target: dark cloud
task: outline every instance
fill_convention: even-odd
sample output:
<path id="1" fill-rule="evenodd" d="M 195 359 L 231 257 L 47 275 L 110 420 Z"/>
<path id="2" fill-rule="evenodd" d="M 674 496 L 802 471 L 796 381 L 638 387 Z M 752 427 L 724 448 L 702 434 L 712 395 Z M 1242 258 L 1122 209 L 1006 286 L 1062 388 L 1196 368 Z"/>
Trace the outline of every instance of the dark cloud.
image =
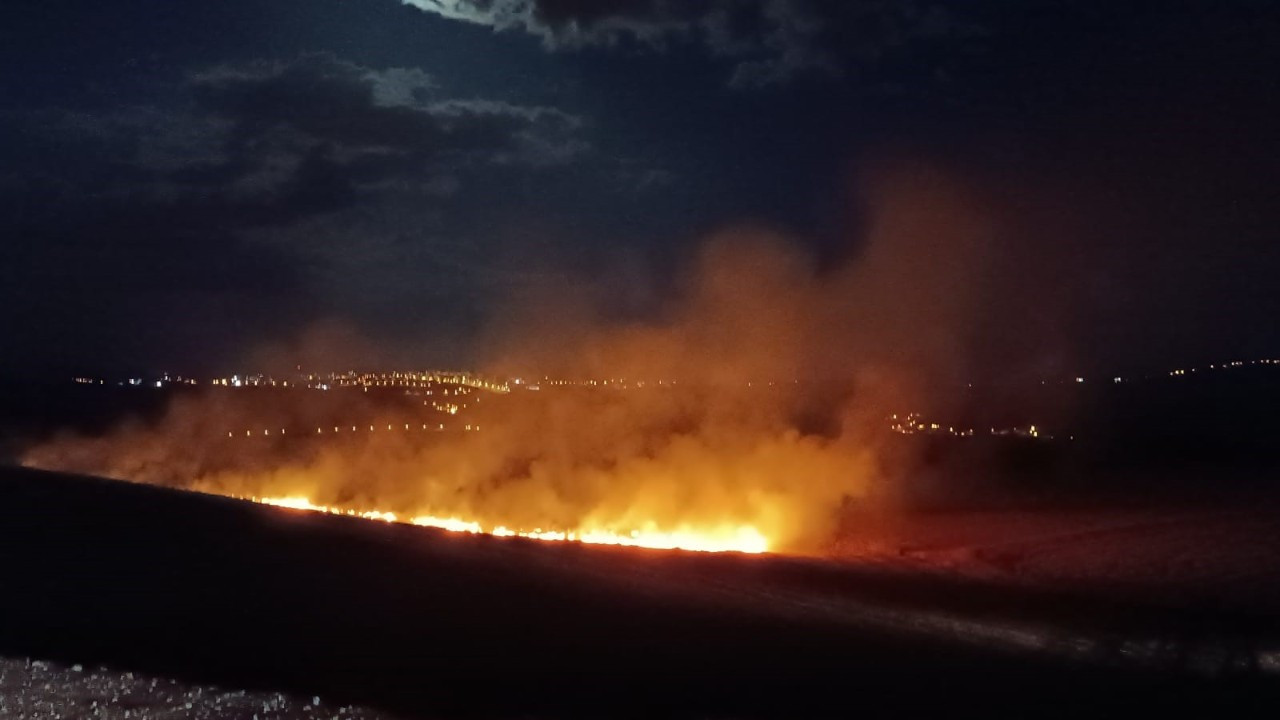
<path id="1" fill-rule="evenodd" d="M 539 37 L 546 48 L 555 50 L 618 45 L 629 40 L 652 49 L 662 49 L 674 42 L 697 43 L 732 65 L 730 84 L 737 87 L 760 86 L 784 82 L 801 73 L 837 76 L 880 62 L 893 54 L 931 40 L 978 34 L 980 28 L 959 18 L 941 5 L 887 0 L 852 0 L 838 3 L 815 0 L 715 0 L 711 2 L 681 2 L 669 0 L 401 0 L 406 3 L 442 17 L 490 26 L 497 30 L 519 30 Z"/>
<path id="2" fill-rule="evenodd" d="M 588 147 L 576 134 L 583 121 L 554 108 L 522 106 L 495 100 L 441 98 L 431 78 L 421 71 L 401 68 L 377 71 L 320 54 L 285 62 L 265 62 L 219 67 L 194 75 L 190 83 L 198 112 L 223 120 L 227 129 L 222 145 L 225 167 L 241 168 L 240 180 L 267 181 L 292 164 L 294 182 L 306 182 L 308 170 L 320 170 L 333 183 L 347 186 L 330 188 L 335 192 L 356 190 L 367 185 L 386 186 L 391 180 L 416 181 L 423 188 L 441 188 L 460 166 L 489 163 L 542 163 L 568 161 Z"/>
<path id="3" fill-rule="evenodd" d="M 314 53 L 290 59 L 225 63 L 192 71 L 146 103 L 80 111 L 56 107 L 10 111 L 0 121 L 29 144 L 8 147 L 0 194 L 8 213 L 0 228 L 14 244 L 3 274 L 3 327 L 11 338 L 63 357 L 78 343 L 108 365 L 186 356 L 201 336 L 226 352 L 320 317 L 386 318 L 427 328 L 475 322 L 473 295 L 489 271 L 458 219 L 457 205 L 493 202 L 507 175 L 555 168 L 577 160 L 589 152 L 582 119 L 555 108 L 444 94 L 435 79 L 419 68 L 371 68 Z M 468 308 L 461 312 L 404 311 L 443 301 Z"/>
<path id="4" fill-rule="evenodd" d="M 199 198 L 207 202 L 241 205 L 245 220 L 289 219 L 321 203 L 329 207 L 351 201 L 359 190 L 370 187 L 414 187 L 428 195 L 446 194 L 456 184 L 458 169 L 488 164 L 549 164 L 571 161 L 589 149 L 581 119 L 554 108 L 524 106 L 498 100 L 442 98 L 431 78 L 419 69 L 395 68 L 378 71 L 320 54 L 285 61 L 260 61 L 209 68 L 194 73 L 153 104 L 114 108 L 101 114 L 52 109 L 13 114 L 9 119 L 15 129 L 59 155 L 31 156 L 0 178 L 0 182 L 28 185 L 36 181 L 74 193 L 158 201 Z M 276 219 L 263 212 L 267 204 L 285 213 Z"/>

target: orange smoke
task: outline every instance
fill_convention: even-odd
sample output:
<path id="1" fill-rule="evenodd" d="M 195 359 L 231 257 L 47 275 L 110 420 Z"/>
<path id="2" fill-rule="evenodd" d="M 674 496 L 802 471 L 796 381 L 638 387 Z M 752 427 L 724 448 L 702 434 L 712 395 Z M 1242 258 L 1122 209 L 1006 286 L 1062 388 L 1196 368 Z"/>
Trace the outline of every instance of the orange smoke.
<path id="1" fill-rule="evenodd" d="M 821 274 L 789 238 L 755 228 L 722 233 L 706 242 L 672 302 L 658 318 L 634 323 L 603 323 L 583 304 L 558 301 L 547 288 L 526 288 L 523 312 L 510 313 L 490 336 L 486 374 L 526 379 L 508 395 L 480 393 L 451 423 L 466 422 L 484 430 L 464 433 L 373 433 L 306 442 L 276 436 L 251 442 L 226 437 L 230 429 L 269 426 L 246 420 L 253 408 L 231 409 L 217 393 L 180 400 L 154 427 L 127 426 L 102 439 L 66 438 L 35 448 L 24 460 L 31 465 L 97 473 L 310 509 L 413 521 L 450 529 L 561 540 L 712 550 L 809 550 L 828 541 L 843 505 L 865 497 L 892 472 L 882 451 L 889 412 L 908 406 L 963 357 L 964 318 L 971 312 L 965 283 L 977 273 L 975 248 L 987 230 L 974 203 L 934 174 L 889 181 L 872 214 L 872 241 L 859 260 Z M 416 426 L 439 421 L 428 405 L 385 407 L 362 397 L 363 424 Z M 306 390 L 295 391 L 297 409 L 274 401 L 271 413 L 294 415 L 291 427 L 333 425 L 305 407 Z M 626 378 L 629 388 L 556 386 L 542 379 Z"/>

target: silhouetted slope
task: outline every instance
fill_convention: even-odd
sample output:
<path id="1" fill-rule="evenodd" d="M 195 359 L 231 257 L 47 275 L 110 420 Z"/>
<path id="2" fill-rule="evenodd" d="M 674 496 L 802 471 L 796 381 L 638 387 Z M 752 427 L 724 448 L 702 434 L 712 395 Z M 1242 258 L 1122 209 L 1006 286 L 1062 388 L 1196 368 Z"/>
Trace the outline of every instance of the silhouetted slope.
<path id="1" fill-rule="evenodd" d="M 1271 697 L 1266 675 L 1206 678 L 1169 667 L 1132 667 L 1117 656 L 1077 659 L 1007 643 L 981 641 L 970 629 L 1010 618 L 1114 638 L 1130 628 L 1169 635 L 1186 626 L 1272 637 L 1270 628 L 1248 619 L 1214 619 L 945 581 L 858 572 L 815 561 L 788 558 L 653 552 L 473 536 L 272 508 L 190 493 L 19 469 L 0 469 L 0 560 L 9 579 L 0 595 L 0 653 L 100 662 L 238 686 L 278 688 L 417 714 L 540 715 L 702 714 L 795 716 L 830 709 L 843 714 L 1035 706 L 1039 712 L 1116 704 L 1258 707 Z"/>

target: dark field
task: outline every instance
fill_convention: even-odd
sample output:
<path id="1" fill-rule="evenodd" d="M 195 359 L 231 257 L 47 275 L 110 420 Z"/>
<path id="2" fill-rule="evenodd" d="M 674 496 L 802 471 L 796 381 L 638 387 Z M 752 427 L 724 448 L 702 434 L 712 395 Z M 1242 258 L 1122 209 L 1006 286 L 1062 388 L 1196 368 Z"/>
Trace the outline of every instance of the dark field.
<path id="1" fill-rule="evenodd" d="M 700 716 L 888 715 L 1001 710 L 1040 714 L 1201 709 L 1263 714 L 1277 699 L 1279 631 L 1274 615 L 1205 606 L 1158 605 L 800 558 L 652 552 L 472 536 L 275 509 L 210 496 L 8 468 L 0 478 L 0 555 L 10 579 L 0 597 L 0 654 L 109 665 L 243 688 L 277 689 L 419 716 L 693 715 Z"/>

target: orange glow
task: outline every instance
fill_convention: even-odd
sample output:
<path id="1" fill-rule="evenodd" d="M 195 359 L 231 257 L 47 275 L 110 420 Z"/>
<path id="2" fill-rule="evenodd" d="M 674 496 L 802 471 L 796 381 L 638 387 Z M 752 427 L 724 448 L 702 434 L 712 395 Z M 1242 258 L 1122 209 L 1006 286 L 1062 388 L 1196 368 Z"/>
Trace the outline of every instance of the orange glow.
<path id="1" fill-rule="evenodd" d="M 258 503 L 282 508 L 356 517 L 387 522 L 398 522 L 456 532 L 493 535 L 499 537 L 518 537 L 547 541 L 576 542 L 669 550 L 674 549 L 707 552 L 738 552 L 755 554 L 767 552 L 769 547 L 768 539 L 752 526 L 723 527 L 712 530 L 692 529 L 665 531 L 654 529 L 637 530 L 621 533 L 596 528 L 565 531 L 549 531 L 538 528 L 531 530 L 513 530 L 503 526 L 483 527 L 480 523 L 453 517 L 438 517 L 430 515 L 419 515 L 402 520 L 396 513 L 374 510 L 346 509 L 316 504 L 303 496 L 281 496 L 277 497 L 250 497 L 242 498 Z"/>

